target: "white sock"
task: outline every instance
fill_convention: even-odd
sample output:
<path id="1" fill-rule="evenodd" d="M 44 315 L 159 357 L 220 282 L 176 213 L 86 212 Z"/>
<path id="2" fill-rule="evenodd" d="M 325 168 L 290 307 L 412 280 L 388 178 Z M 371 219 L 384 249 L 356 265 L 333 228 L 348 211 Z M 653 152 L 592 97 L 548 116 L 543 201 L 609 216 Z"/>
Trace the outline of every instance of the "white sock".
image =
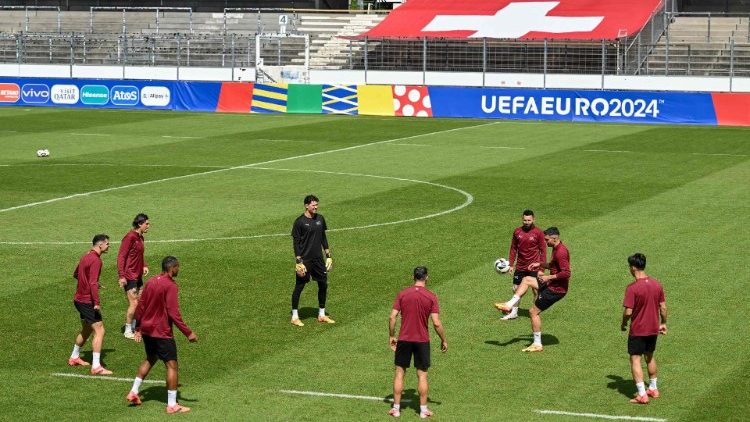
<path id="1" fill-rule="evenodd" d="M 520 309 L 516 306 L 514 306 L 511 311 L 510 316 L 514 317 L 518 316 L 518 309 Z"/>
<path id="2" fill-rule="evenodd" d="M 80 346 L 79 346 L 76 344 L 74 344 L 73 350 L 70 357 L 72 358 L 70 359 L 75 359 L 80 357 Z"/>
<path id="3" fill-rule="evenodd" d="M 400 410 L 400 404 L 395 404 L 394 402 L 393 407 L 393 409 L 398 410 L 396 411 Z"/>
<path id="4" fill-rule="evenodd" d="M 512 307 L 516 305 L 520 300 L 520 297 L 514 294 L 512 298 L 507 303 L 506 301 L 506 305 Z"/>
<path id="5" fill-rule="evenodd" d="M 541 334 L 543 333 L 539 332 L 534 332 L 533 335 L 533 344 L 538 345 L 542 345 Z"/>
<path id="6" fill-rule="evenodd" d="M 645 396 L 646 394 L 645 387 L 645 383 L 643 382 L 638 382 L 640 383 L 636 383 L 636 386 L 638 391 L 638 395 L 641 396 Z"/>
<path id="7" fill-rule="evenodd" d="M 93 355 L 92 369 L 93 368 L 95 368 L 101 366 L 100 361 L 100 357 L 101 353 L 94 352 Z"/>
<path id="8" fill-rule="evenodd" d="M 649 389 L 653 390 L 657 390 L 657 378 L 651 378 L 649 384 Z"/>
<path id="9" fill-rule="evenodd" d="M 168 406 L 171 407 L 175 406 L 177 403 L 177 390 L 168 390 Z"/>
<path id="10" fill-rule="evenodd" d="M 426 413 L 424 412 L 428 411 L 428 409 L 427 405 L 420 405 L 420 413 Z"/>
<path id="11" fill-rule="evenodd" d="M 319 317 L 321 317 L 325 316 L 325 308 L 319 308 Z"/>
<path id="12" fill-rule="evenodd" d="M 298 311 L 297 309 L 293 309 L 292 312 L 292 320 L 299 319 Z"/>
<path id="13" fill-rule="evenodd" d="M 133 323 L 131 322 L 130 324 L 126 323 L 125 326 L 125 333 L 131 333 L 133 332 L 132 325 Z"/>
<path id="14" fill-rule="evenodd" d="M 131 387 L 131 392 L 138 394 L 139 390 L 140 387 L 143 380 L 144 379 L 138 378 L 140 377 L 135 377 L 132 388 Z"/>

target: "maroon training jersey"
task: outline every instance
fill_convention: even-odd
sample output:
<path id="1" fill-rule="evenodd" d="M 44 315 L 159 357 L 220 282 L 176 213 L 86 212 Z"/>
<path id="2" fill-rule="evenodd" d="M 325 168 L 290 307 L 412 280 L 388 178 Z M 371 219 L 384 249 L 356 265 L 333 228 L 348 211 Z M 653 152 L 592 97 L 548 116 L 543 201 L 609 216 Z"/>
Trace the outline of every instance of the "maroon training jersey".
<path id="1" fill-rule="evenodd" d="M 178 287 L 175 281 L 165 272 L 148 280 L 138 302 L 134 317 L 138 324 L 138 330 L 144 335 L 157 338 L 173 338 L 172 324 L 176 325 L 183 334 L 188 337 L 192 334 L 192 330 L 184 322 L 180 312 L 178 300 Z"/>
<path id="2" fill-rule="evenodd" d="M 514 266 L 516 271 L 530 271 L 528 266 L 535 262 L 542 263 L 546 262 L 546 243 L 544 239 L 544 234 L 538 227 L 534 226 L 527 232 L 523 230 L 523 226 L 515 229 L 511 242 L 508 261 L 509 260 L 511 266 Z"/>
<path id="3" fill-rule="evenodd" d="M 428 321 L 431 313 L 439 313 L 439 306 L 437 296 L 433 293 L 424 287 L 416 286 L 412 286 L 402 290 L 397 296 L 392 308 L 401 312 L 401 325 L 398 340 L 402 341 L 419 342 L 429 342 L 428 325 Z"/>
<path id="4" fill-rule="evenodd" d="M 553 248 L 551 261 L 549 263 L 550 274 L 556 275 L 556 279 L 549 282 L 548 287 L 552 292 L 560 294 L 566 294 L 568 290 L 569 279 L 571 275 L 569 251 L 561 241 Z"/>
<path id="5" fill-rule="evenodd" d="M 663 288 L 658 280 L 648 277 L 637 279 L 626 287 L 623 306 L 633 310 L 629 336 L 649 336 L 658 335 L 660 322 L 660 304 L 665 302 L 665 298 Z"/>
<path id="6" fill-rule="evenodd" d="M 85 304 L 89 304 L 100 305 L 99 290 L 99 279 L 102 266 L 102 262 L 99 254 L 95 250 L 91 250 L 81 258 L 73 273 L 73 277 L 77 279 L 77 289 L 74 297 L 74 301 Z"/>
<path id="7" fill-rule="evenodd" d="M 138 280 L 142 278 L 143 270 L 145 264 L 144 253 L 145 249 L 143 236 L 134 230 L 130 230 L 124 237 L 121 242 L 118 254 L 117 264 L 118 270 L 118 276 L 127 280 Z"/>

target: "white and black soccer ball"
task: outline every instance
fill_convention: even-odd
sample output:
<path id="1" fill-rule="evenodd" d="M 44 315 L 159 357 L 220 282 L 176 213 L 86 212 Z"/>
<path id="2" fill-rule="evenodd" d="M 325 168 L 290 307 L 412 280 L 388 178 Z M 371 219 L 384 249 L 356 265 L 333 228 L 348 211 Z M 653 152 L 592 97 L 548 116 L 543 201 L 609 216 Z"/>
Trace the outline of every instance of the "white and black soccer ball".
<path id="1" fill-rule="evenodd" d="M 42 158 L 49 157 L 50 153 L 48 149 L 40 149 L 38 150 L 37 151 L 37 157 Z"/>
<path id="2" fill-rule="evenodd" d="M 500 258 L 495 261 L 494 266 L 496 272 L 502 274 L 503 274 L 507 273 L 510 269 L 510 265 L 509 261 L 505 258 Z"/>

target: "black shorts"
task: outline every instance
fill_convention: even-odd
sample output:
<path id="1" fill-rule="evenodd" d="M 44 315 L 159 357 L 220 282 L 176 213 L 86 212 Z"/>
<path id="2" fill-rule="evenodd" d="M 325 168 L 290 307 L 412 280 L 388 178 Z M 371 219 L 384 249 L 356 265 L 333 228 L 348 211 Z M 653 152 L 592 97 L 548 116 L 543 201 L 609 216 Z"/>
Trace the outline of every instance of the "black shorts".
<path id="1" fill-rule="evenodd" d="M 143 285 L 142 279 L 137 279 L 139 280 L 126 280 L 126 283 L 124 287 L 124 291 L 127 292 L 133 289 L 136 289 L 136 292 L 140 291 L 140 290 Z"/>
<path id="2" fill-rule="evenodd" d="M 658 335 L 652 335 L 650 336 L 630 336 L 628 339 L 628 351 L 629 355 L 637 355 L 650 354 L 655 351 Z"/>
<path id="3" fill-rule="evenodd" d="M 547 283 L 541 282 L 543 281 L 538 281 L 539 286 L 537 299 L 534 304 L 540 311 L 544 311 L 550 307 L 555 303 L 563 298 L 566 295 L 563 293 L 556 293 L 552 291 L 548 288 Z"/>
<path id="4" fill-rule="evenodd" d="M 78 311 L 80 315 L 81 320 L 88 324 L 93 324 L 97 322 L 101 322 L 102 318 L 100 310 L 94 309 L 94 304 L 79 303 L 81 302 L 74 301 L 74 306 Z"/>
<path id="5" fill-rule="evenodd" d="M 513 284 L 516 285 L 520 285 L 524 277 L 531 276 L 529 277 L 533 277 L 537 278 L 538 272 L 534 271 L 515 271 L 513 275 Z"/>
<path id="6" fill-rule="evenodd" d="M 421 342 L 399 341 L 397 343 L 394 361 L 394 365 L 404 368 L 409 368 L 410 366 L 412 355 L 414 358 L 414 367 L 421 370 L 426 371 L 430 366 L 430 342 Z"/>
<path id="7" fill-rule="evenodd" d="M 167 339 L 165 338 L 156 338 L 143 335 L 142 338 L 147 356 L 150 357 L 156 356 L 161 360 L 165 362 L 172 360 L 177 360 L 177 350 L 174 338 Z"/>
<path id="8" fill-rule="evenodd" d="M 296 284 L 305 283 L 309 282 L 311 278 L 319 282 L 327 282 L 327 273 L 324 262 L 320 258 L 320 260 L 305 261 L 303 262 L 307 269 L 305 276 L 301 277 L 295 272 L 296 278 Z"/>

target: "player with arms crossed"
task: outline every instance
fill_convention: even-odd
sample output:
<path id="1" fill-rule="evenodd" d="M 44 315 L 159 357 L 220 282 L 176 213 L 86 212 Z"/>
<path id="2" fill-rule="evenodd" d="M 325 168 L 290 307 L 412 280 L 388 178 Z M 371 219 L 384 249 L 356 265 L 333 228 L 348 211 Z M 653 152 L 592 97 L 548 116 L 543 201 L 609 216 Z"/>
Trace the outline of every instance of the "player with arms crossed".
<path id="1" fill-rule="evenodd" d="M 550 269 L 550 275 L 539 275 L 535 277 L 525 277 L 517 289 L 511 300 L 505 303 L 500 303 L 495 305 L 497 309 L 508 314 L 530 287 L 536 294 L 537 298 L 529 311 L 531 319 L 533 341 L 531 345 L 523 349 L 524 352 L 543 352 L 543 347 L 541 336 L 541 321 L 540 314 L 565 296 L 568 290 L 569 280 L 571 275 L 569 251 L 560 239 L 560 233 L 557 227 L 550 227 L 544 231 L 546 245 L 553 248 L 552 258 L 548 263 L 536 262 L 529 265 L 530 271 L 536 271 L 540 269 Z"/>
<path id="2" fill-rule="evenodd" d="M 532 263 L 539 262 L 546 262 L 546 245 L 543 231 L 534 225 L 535 218 L 532 210 L 527 209 L 522 212 L 522 226 L 515 229 L 511 241 L 508 260 L 510 265 L 509 272 L 513 274 L 513 281 L 512 291 L 516 292 L 524 277 L 535 277 L 538 275 L 537 271 L 532 271 L 529 267 Z M 518 318 L 518 305 L 512 307 L 511 312 L 500 319 L 506 321 Z"/>
<path id="3" fill-rule="evenodd" d="M 101 306 L 99 292 L 99 281 L 102 265 L 101 254 L 106 253 L 109 247 L 109 237 L 105 234 L 96 234 L 92 241 L 93 247 L 80 259 L 79 263 L 74 271 L 73 276 L 77 281 L 77 288 L 74 298 L 74 304 L 80 315 L 82 328 L 75 341 L 73 351 L 68 361 L 69 366 L 89 366 L 89 363 L 80 358 L 80 349 L 85 343 L 93 330 L 94 336 L 92 341 L 93 357 L 93 363 L 90 373 L 94 375 L 111 375 L 112 371 L 108 370 L 101 365 L 100 359 L 105 331 L 101 314 Z"/>
<path id="4" fill-rule="evenodd" d="M 318 299 L 319 307 L 318 322 L 332 325 L 336 322 L 328 317 L 325 310 L 328 284 L 328 273 L 332 268 L 332 259 L 326 235 L 327 226 L 324 217 L 317 212 L 319 200 L 315 195 L 309 195 L 304 198 L 305 212 L 295 220 L 292 229 L 293 246 L 295 254 L 295 267 L 296 279 L 295 286 L 292 296 L 292 311 L 291 324 L 301 327 L 305 324 L 300 320 L 298 311 L 300 297 L 303 290 L 312 277 L 318 283 Z M 324 263 L 322 254 L 324 251 L 326 258 Z"/>
<path id="5" fill-rule="evenodd" d="M 134 326 L 133 315 L 137 306 L 140 293 L 143 284 L 142 277 L 148 275 L 149 270 L 144 257 L 145 248 L 143 235 L 148 232 L 150 225 L 149 217 L 145 214 L 139 213 L 134 219 L 132 223 L 133 229 L 128 232 L 122 240 L 119 248 L 117 264 L 119 285 L 124 289 L 128 303 L 125 325 L 123 335 L 129 339 L 133 339 L 133 334 Z"/>
<path id="6" fill-rule="evenodd" d="M 146 358 L 141 364 L 131 390 L 125 399 L 134 405 L 141 405 L 141 400 L 138 394 L 141 383 L 146 377 L 157 360 L 162 360 L 166 367 L 167 404 L 166 413 L 188 413 L 191 409 L 177 403 L 178 372 L 177 349 L 172 330 L 173 323 L 187 337 L 190 342 L 197 342 L 197 336 L 184 322 L 181 315 L 178 299 L 178 287 L 175 280 L 179 272 L 179 261 L 174 256 L 167 256 L 162 261 L 162 273 L 150 279 L 143 291 L 135 313 L 137 325 L 134 335 L 134 341 L 139 342 L 143 341 L 146 353 Z"/>
<path id="7" fill-rule="evenodd" d="M 626 287 L 623 304 L 624 308 L 621 326 L 622 331 L 627 330 L 627 325 L 630 320 L 630 330 L 628 340 L 628 352 L 630 356 L 631 371 L 637 388 L 637 394 L 630 402 L 636 404 L 645 404 L 649 403 L 649 397 L 656 398 L 661 397 L 657 385 L 657 365 L 654 356 L 658 334 L 667 334 L 667 310 L 663 288 L 659 282 L 645 273 L 646 257 L 640 253 L 636 253 L 628 258 L 629 270 L 635 280 Z M 641 356 L 645 357 L 650 380 L 649 388 L 646 390 L 641 363 Z"/>
<path id="8" fill-rule="evenodd" d="M 427 376 L 430 365 L 430 346 L 428 328 L 428 320 L 432 319 L 434 329 L 441 340 L 441 351 L 446 352 L 448 347 L 443 326 L 439 318 L 439 306 L 437 296 L 426 288 L 428 277 L 428 269 L 424 267 L 416 267 L 413 272 L 414 285 L 402 290 L 396 297 L 389 320 L 389 343 L 391 348 L 395 353 L 394 363 L 395 367 L 393 386 L 394 400 L 388 415 L 395 417 L 400 417 L 400 403 L 403 390 L 405 371 L 410 365 L 413 355 L 418 381 L 418 390 L 420 398 L 420 418 L 429 418 L 433 413 L 427 408 L 428 398 L 428 380 Z M 401 313 L 401 325 L 398 340 L 395 336 L 396 320 Z"/>

